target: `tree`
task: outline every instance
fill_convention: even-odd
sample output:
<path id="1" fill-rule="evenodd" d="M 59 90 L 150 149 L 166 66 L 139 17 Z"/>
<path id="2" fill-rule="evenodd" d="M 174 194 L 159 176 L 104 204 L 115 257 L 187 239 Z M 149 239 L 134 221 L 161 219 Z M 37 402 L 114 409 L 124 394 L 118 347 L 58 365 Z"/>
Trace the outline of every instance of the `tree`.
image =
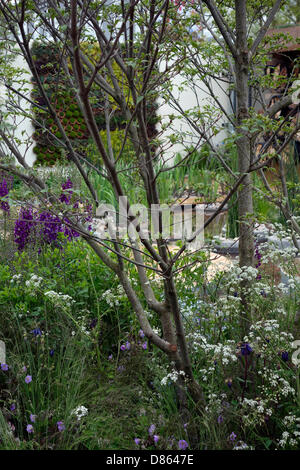
<path id="1" fill-rule="evenodd" d="M 99 206 L 97 192 L 89 177 L 89 169 L 106 178 L 117 198 L 121 198 L 127 217 L 126 224 L 135 225 L 135 235 L 124 241 L 112 230 L 111 238 L 102 239 L 88 229 L 84 221 L 63 201 L 47 187 L 44 179 L 28 166 L 7 126 L 2 125 L 0 135 L 8 150 L 1 154 L 0 169 L 21 179 L 39 200 L 41 205 L 82 236 L 106 266 L 116 274 L 147 338 L 175 363 L 177 371 L 184 374 L 190 392 L 196 401 L 203 400 L 202 390 L 194 378 L 176 286 L 178 273 L 200 260 L 191 256 L 191 261 L 182 266 L 182 259 L 189 243 L 208 226 L 234 194 L 238 191 L 240 227 L 240 266 L 251 266 L 253 262 L 253 210 L 251 173 L 267 165 L 263 159 L 268 146 L 257 157 L 254 152 L 254 140 L 265 128 L 250 132 L 251 120 L 248 98 L 248 81 L 262 40 L 281 3 L 276 1 L 255 38 L 247 41 L 247 2 L 243 0 L 218 5 L 211 1 L 189 3 L 187 7 L 195 9 L 198 15 L 181 20 L 178 14 L 178 6 L 167 0 L 106 2 L 48 0 L 41 6 L 39 1 L 1 2 L 0 9 L 4 26 L 17 51 L 26 60 L 43 100 L 43 104 L 34 103 L 26 91 L 22 92 L 6 80 L 5 84 L 17 113 L 24 114 L 17 101 L 21 96 L 54 120 L 60 134 L 56 139 L 88 188 L 94 209 Z M 188 78 L 191 72 L 190 63 L 194 69 L 194 83 L 201 81 L 209 87 L 206 75 L 222 77 L 222 68 L 211 70 L 198 59 L 209 53 L 214 44 L 192 41 L 186 28 L 196 22 L 211 31 L 219 54 L 223 55 L 222 67 L 226 64 L 231 69 L 237 96 L 236 115 L 227 116 L 234 125 L 236 134 L 231 139 L 237 150 L 239 166 L 238 174 L 233 173 L 228 159 L 213 144 L 200 110 L 194 113 L 181 112 L 199 135 L 201 143 L 208 143 L 215 158 L 219 160 L 232 179 L 228 194 L 209 220 L 187 239 L 175 255 L 169 252 L 167 238 L 163 232 L 163 211 L 159 208 L 156 233 L 152 240 L 147 237 L 139 218 L 132 208 L 134 201 L 129 200 L 120 176 L 124 169 L 120 165 L 125 144 L 129 141 L 134 153 L 132 164 L 125 169 L 129 178 L 136 170 L 148 209 L 160 206 L 158 179 L 174 167 L 188 164 L 194 152 L 189 152 L 179 161 L 168 166 L 161 164 L 160 139 L 163 133 L 153 136 L 146 131 L 149 119 L 147 103 L 157 100 L 158 93 L 168 99 L 172 76 L 178 72 L 178 67 L 184 67 Z M 31 41 L 37 30 L 43 42 L 56 45 L 59 52 L 58 70 L 66 77 L 81 110 L 97 155 L 96 161 L 91 162 L 76 151 L 37 71 L 31 49 Z M 111 121 L 116 108 L 121 111 L 126 120 L 120 153 L 116 154 L 111 141 Z M 104 109 L 107 147 L 100 135 L 92 108 L 92 92 L 100 93 L 105 103 Z M 159 317 L 162 327 L 162 337 L 155 333 L 146 314 L 147 307 Z M 161 277 L 163 286 L 159 298 L 154 294 L 149 277 L 151 270 Z M 128 266 L 133 264 L 137 269 L 142 296 L 138 295 L 128 273 Z M 290 95 L 265 113 L 269 119 L 276 111 L 292 101 Z M 87 41 L 96 44 L 100 52 L 96 58 L 85 48 Z M 250 308 L 244 295 L 242 308 L 249 323 Z M 233 25 L 229 25 L 222 13 L 225 7 L 230 16 L 234 12 Z M 161 71 L 157 65 L 171 56 L 175 59 Z M 17 165 L 7 159 L 8 152 L 17 160 Z M 280 125 L 276 124 L 272 130 L 274 139 Z M 42 118 L 38 124 L 49 133 Z M 180 387 L 181 401 L 185 405 L 184 393 Z M 207 19 L 207 9 L 215 23 Z M 122 77 L 123 87 L 115 71 Z"/>

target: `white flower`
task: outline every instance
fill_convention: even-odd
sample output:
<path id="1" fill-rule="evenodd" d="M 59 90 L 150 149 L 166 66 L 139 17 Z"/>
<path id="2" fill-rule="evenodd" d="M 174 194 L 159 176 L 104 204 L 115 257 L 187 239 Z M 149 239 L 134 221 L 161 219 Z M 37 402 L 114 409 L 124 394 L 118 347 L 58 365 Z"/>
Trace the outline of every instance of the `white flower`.
<path id="1" fill-rule="evenodd" d="M 66 308 L 70 308 L 75 301 L 73 298 L 68 295 L 64 295 L 60 292 L 61 293 L 58 293 L 54 291 L 48 291 L 43 294 L 56 306 L 64 307 Z"/>
<path id="2" fill-rule="evenodd" d="M 78 421 L 79 421 L 85 416 L 88 414 L 88 410 L 85 406 L 81 405 L 76 408 L 76 409 L 71 412 L 71 415 L 75 415 L 76 416 Z"/>

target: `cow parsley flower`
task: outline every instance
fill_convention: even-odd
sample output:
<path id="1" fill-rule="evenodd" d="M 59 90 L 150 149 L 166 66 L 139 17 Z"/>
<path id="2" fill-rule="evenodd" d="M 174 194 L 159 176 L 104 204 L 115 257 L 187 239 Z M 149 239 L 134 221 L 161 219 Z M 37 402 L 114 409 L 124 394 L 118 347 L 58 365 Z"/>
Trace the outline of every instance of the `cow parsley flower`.
<path id="1" fill-rule="evenodd" d="M 85 406 L 81 405 L 76 408 L 76 409 L 71 412 L 71 414 L 76 416 L 77 420 L 79 421 L 85 416 L 88 414 L 88 410 Z"/>

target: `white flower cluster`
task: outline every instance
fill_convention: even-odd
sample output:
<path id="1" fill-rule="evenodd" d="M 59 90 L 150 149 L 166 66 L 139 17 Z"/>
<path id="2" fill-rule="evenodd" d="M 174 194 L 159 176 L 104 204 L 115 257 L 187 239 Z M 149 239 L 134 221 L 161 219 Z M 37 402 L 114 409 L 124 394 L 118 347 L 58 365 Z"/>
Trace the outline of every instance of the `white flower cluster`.
<path id="1" fill-rule="evenodd" d="M 56 306 L 58 306 L 64 308 L 70 308 L 75 302 L 76 301 L 69 296 L 70 295 L 65 294 L 65 295 L 60 292 L 58 293 L 54 291 L 48 291 L 43 294 Z"/>
<path id="2" fill-rule="evenodd" d="M 243 339 L 246 342 L 250 342 L 253 349 L 256 353 L 261 355 L 264 358 L 270 358 L 273 362 L 276 352 L 284 351 L 288 353 L 291 351 L 291 343 L 294 338 L 292 334 L 281 330 L 280 325 L 276 319 L 259 321 L 251 326 L 248 337 Z M 278 308 L 276 314 L 282 316 L 282 311 Z"/>
<path id="3" fill-rule="evenodd" d="M 229 279 L 232 283 L 236 283 L 236 282 L 241 280 L 248 281 L 250 282 L 255 280 L 257 277 L 258 273 L 258 269 L 255 268 L 251 266 L 244 266 L 240 267 L 238 266 L 234 266 L 229 272 Z"/>
<path id="4" fill-rule="evenodd" d="M 30 291 L 33 293 L 40 287 L 43 280 L 44 279 L 34 274 L 32 275 L 31 275 L 30 279 L 25 282 L 25 285 L 28 289 Z"/>
<path id="5" fill-rule="evenodd" d="M 71 412 L 71 415 L 75 415 L 78 421 L 79 421 L 85 416 L 88 414 L 88 408 L 82 405 L 81 405 L 76 408 L 76 409 Z"/>
<path id="6" fill-rule="evenodd" d="M 262 263 L 269 263 L 271 262 L 277 265 L 283 264 L 293 261 L 297 254 L 297 249 L 293 246 L 293 242 L 291 237 L 287 238 L 288 237 L 281 237 L 285 242 L 290 244 L 292 246 L 288 246 L 280 248 L 274 242 L 270 241 L 260 244 L 260 249 L 262 253 Z M 280 238 L 277 232 L 276 237 Z"/>
<path id="7" fill-rule="evenodd" d="M 19 275 L 13 275 L 10 281 L 11 284 L 16 283 L 16 284 L 20 284 L 22 278 L 22 274 L 17 274 Z"/>
<path id="8" fill-rule="evenodd" d="M 272 371 L 268 368 L 265 368 L 257 373 L 264 377 L 265 385 L 261 386 L 261 389 L 263 393 L 271 399 L 271 392 L 273 388 L 273 394 L 274 394 L 273 398 L 278 400 L 281 396 L 286 397 L 291 394 L 295 396 L 296 392 L 295 389 L 290 385 L 288 381 L 279 375 L 279 373 Z"/>
<path id="9" fill-rule="evenodd" d="M 268 400 L 264 400 L 260 398 L 254 399 L 249 399 L 245 398 L 241 403 L 242 408 L 246 414 L 243 415 L 243 419 L 245 423 L 258 424 L 263 424 L 266 417 L 270 417 L 273 413 L 272 409 L 268 405 Z"/>
<path id="10" fill-rule="evenodd" d="M 184 377 L 185 376 L 185 372 L 181 370 L 181 371 L 177 372 L 174 368 L 171 372 L 164 377 L 163 378 L 161 381 L 161 385 L 165 386 L 170 381 L 174 383 L 177 382 L 178 379 L 180 375 Z"/>
<path id="11" fill-rule="evenodd" d="M 284 448 L 288 447 L 293 448 L 299 448 L 300 442 L 300 418 L 291 413 L 283 419 L 283 423 L 287 429 L 287 430 L 283 432 L 281 438 L 278 442 L 279 447 Z"/>
<path id="12" fill-rule="evenodd" d="M 232 340 L 228 340 L 225 345 L 221 343 L 213 344 L 209 344 L 206 338 L 198 332 L 193 332 L 187 335 L 190 346 L 196 351 L 202 350 L 209 358 L 211 362 L 218 361 L 223 365 L 227 365 L 233 362 L 237 362 L 236 349 L 236 343 Z"/>
<path id="13" fill-rule="evenodd" d="M 109 289 L 102 294 L 104 299 L 110 307 L 119 306 L 121 301 L 125 296 L 125 293 L 123 288 L 122 285 L 118 285 L 117 288 L 113 289 Z"/>
<path id="14" fill-rule="evenodd" d="M 163 335 L 162 334 L 161 329 L 159 328 L 155 328 L 154 326 L 153 331 L 153 332 L 159 336 Z"/>
<path id="15" fill-rule="evenodd" d="M 263 380 L 263 384 L 258 388 L 259 398 L 251 399 L 244 398 L 243 402 L 240 398 L 241 407 L 244 412 L 243 418 L 244 424 L 250 426 L 257 425 L 261 425 L 265 423 L 265 420 L 273 414 L 272 408 L 286 400 L 288 395 L 295 395 L 295 389 L 282 377 L 277 373 L 265 367 L 263 371 L 258 371 L 258 374 L 262 376 Z"/>
<path id="16" fill-rule="evenodd" d="M 234 446 L 232 450 L 253 450 L 255 449 L 251 446 L 248 446 L 245 442 L 241 441 L 238 441 L 235 446 Z"/>
<path id="17" fill-rule="evenodd" d="M 207 402 L 208 402 L 207 406 L 205 408 L 206 413 L 219 414 L 223 413 L 224 409 L 225 408 L 229 406 L 227 395 L 224 393 L 220 394 L 210 393 L 207 398 Z"/>

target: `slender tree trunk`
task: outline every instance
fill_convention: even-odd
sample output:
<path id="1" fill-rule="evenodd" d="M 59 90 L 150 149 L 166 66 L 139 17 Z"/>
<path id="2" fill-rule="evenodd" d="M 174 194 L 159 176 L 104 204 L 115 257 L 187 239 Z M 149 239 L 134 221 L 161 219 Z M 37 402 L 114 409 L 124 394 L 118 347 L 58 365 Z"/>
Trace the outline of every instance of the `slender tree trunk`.
<path id="1" fill-rule="evenodd" d="M 251 152 L 250 137 L 249 133 L 241 128 L 243 120 L 248 118 L 249 114 L 249 89 L 248 85 L 249 67 L 249 54 L 247 44 L 247 27 L 246 0 L 236 0 L 236 50 L 237 54 L 235 59 L 236 77 L 237 106 L 236 115 L 237 122 L 236 131 L 240 136 L 237 141 L 237 145 L 238 167 L 240 174 L 244 174 L 248 169 L 251 163 Z M 240 229 L 239 246 L 239 260 L 240 266 L 253 266 L 254 253 L 253 220 L 253 205 L 252 182 L 251 174 L 247 174 L 238 194 L 238 205 Z M 242 293 L 242 329 L 247 333 L 247 325 L 250 314 L 250 305 L 248 304 L 246 296 Z M 242 284 L 242 292 L 247 287 L 247 282 Z"/>

